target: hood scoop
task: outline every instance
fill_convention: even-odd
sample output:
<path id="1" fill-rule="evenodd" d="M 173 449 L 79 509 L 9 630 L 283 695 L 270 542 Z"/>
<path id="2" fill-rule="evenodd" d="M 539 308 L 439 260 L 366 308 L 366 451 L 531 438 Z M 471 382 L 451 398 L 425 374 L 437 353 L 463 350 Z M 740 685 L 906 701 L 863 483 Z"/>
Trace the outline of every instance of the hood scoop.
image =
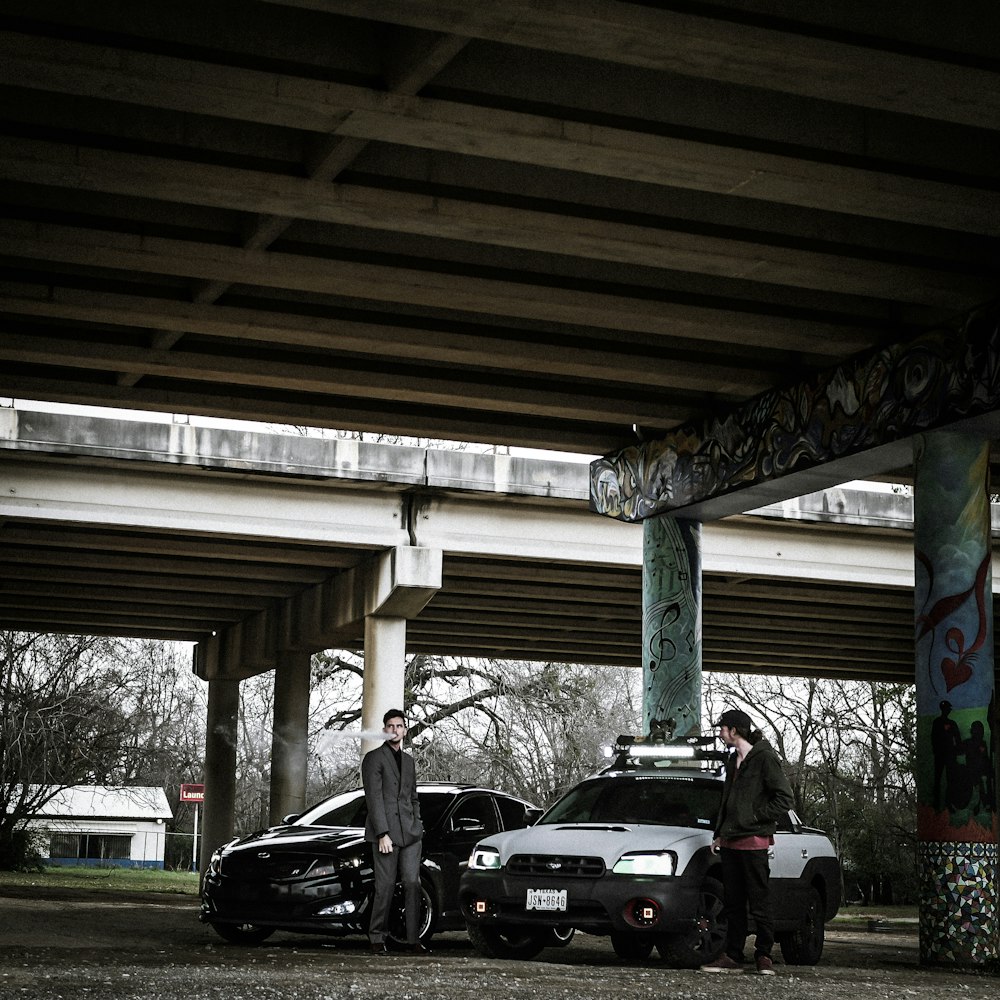
<path id="1" fill-rule="evenodd" d="M 575 824 L 567 826 L 561 826 L 556 829 L 567 831 L 574 831 L 584 829 L 604 832 L 621 833 L 629 833 L 632 827 L 618 824 L 611 824 L 589 823 L 587 824 Z"/>

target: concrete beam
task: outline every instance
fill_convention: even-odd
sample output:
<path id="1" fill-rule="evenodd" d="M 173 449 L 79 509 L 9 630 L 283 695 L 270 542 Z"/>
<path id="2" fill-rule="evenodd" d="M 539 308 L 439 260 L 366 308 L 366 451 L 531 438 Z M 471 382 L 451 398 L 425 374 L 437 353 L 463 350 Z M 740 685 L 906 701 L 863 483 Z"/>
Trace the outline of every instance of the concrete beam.
<path id="1" fill-rule="evenodd" d="M 626 447 L 591 464 L 591 506 L 596 512 L 631 522 L 665 514 L 709 521 L 768 503 L 909 465 L 915 436 L 945 429 L 995 438 L 1000 429 L 1000 364 L 1000 312 L 995 307 L 962 317 L 955 325 L 930 330 L 913 340 L 891 344 L 786 387 L 774 389 L 709 418 L 674 429 L 661 438 Z"/>
<path id="2" fill-rule="evenodd" d="M 348 637 L 354 641 L 363 631 L 363 623 L 371 614 L 387 617 L 412 618 L 417 615 L 440 588 L 442 583 L 443 554 L 440 549 L 410 546 L 397 546 L 370 559 L 363 564 L 342 572 L 319 587 L 310 589 L 289 603 L 282 624 L 282 632 L 278 641 L 282 648 L 315 650 L 334 646 Z"/>
<path id="3" fill-rule="evenodd" d="M 274 668 L 286 651 L 312 652 L 336 646 L 360 646 L 366 620 L 371 616 L 405 619 L 415 617 L 441 587 L 443 556 L 441 550 L 400 546 L 371 558 L 363 564 L 342 572 L 321 584 L 307 589 L 278 608 L 261 611 L 224 630 L 197 663 L 197 673 L 204 678 L 242 679 Z"/>

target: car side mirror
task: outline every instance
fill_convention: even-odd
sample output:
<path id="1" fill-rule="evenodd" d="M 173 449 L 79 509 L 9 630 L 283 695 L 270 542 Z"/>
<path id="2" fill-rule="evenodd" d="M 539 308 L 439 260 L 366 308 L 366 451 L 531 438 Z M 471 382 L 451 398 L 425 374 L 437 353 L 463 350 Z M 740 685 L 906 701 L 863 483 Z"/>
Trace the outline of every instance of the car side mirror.
<path id="1" fill-rule="evenodd" d="M 292 823 L 297 819 L 300 814 L 288 814 L 282 818 L 281 823 L 284 825 L 288 825 Z"/>
<path id="2" fill-rule="evenodd" d="M 530 806 L 525 808 L 524 813 L 524 822 L 525 826 L 531 826 L 536 823 L 543 813 L 543 809 L 536 807 Z"/>

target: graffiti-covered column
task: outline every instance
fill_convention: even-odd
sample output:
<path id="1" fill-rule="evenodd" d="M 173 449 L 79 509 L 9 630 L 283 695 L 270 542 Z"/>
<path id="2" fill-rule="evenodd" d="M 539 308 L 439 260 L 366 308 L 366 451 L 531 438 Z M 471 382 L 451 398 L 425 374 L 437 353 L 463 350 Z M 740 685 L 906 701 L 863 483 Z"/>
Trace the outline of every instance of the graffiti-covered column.
<path id="1" fill-rule="evenodd" d="M 663 517 L 650 517 L 643 521 L 643 621 L 644 727 L 648 734 L 656 723 L 663 724 L 679 738 L 700 732 L 702 647 L 701 640 L 701 526 L 699 522 Z"/>
<path id="2" fill-rule="evenodd" d="M 918 437 L 916 446 L 915 505 L 915 592 L 916 686 L 918 717 L 917 768 L 918 832 L 921 885 L 920 904 L 920 955 L 922 963 L 979 966 L 994 962 L 998 955 L 997 892 L 997 826 L 993 714 L 994 684 L 990 520 L 988 482 L 988 441 L 978 436 L 939 432 Z"/>

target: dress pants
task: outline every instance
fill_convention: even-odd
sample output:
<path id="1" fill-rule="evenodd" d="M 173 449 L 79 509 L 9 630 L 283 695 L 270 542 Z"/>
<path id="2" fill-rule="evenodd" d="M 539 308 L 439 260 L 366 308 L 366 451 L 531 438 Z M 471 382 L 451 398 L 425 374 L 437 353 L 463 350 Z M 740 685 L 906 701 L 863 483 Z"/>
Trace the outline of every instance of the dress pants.
<path id="1" fill-rule="evenodd" d="M 379 853 L 377 842 L 373 844 L 373 867 L 375 875 L 375 888 L 369 928 L 369 938 L 374 945 L 385 942 L 388 916 L 396 882 L 402 882 L 405 894 L 406 937 L 408 944 L 416 944 L 420 912 L 420 885 L 419 876 L 422 842 L 418 841 L 404 847 L 394 845 L 391 854 Z"/>

